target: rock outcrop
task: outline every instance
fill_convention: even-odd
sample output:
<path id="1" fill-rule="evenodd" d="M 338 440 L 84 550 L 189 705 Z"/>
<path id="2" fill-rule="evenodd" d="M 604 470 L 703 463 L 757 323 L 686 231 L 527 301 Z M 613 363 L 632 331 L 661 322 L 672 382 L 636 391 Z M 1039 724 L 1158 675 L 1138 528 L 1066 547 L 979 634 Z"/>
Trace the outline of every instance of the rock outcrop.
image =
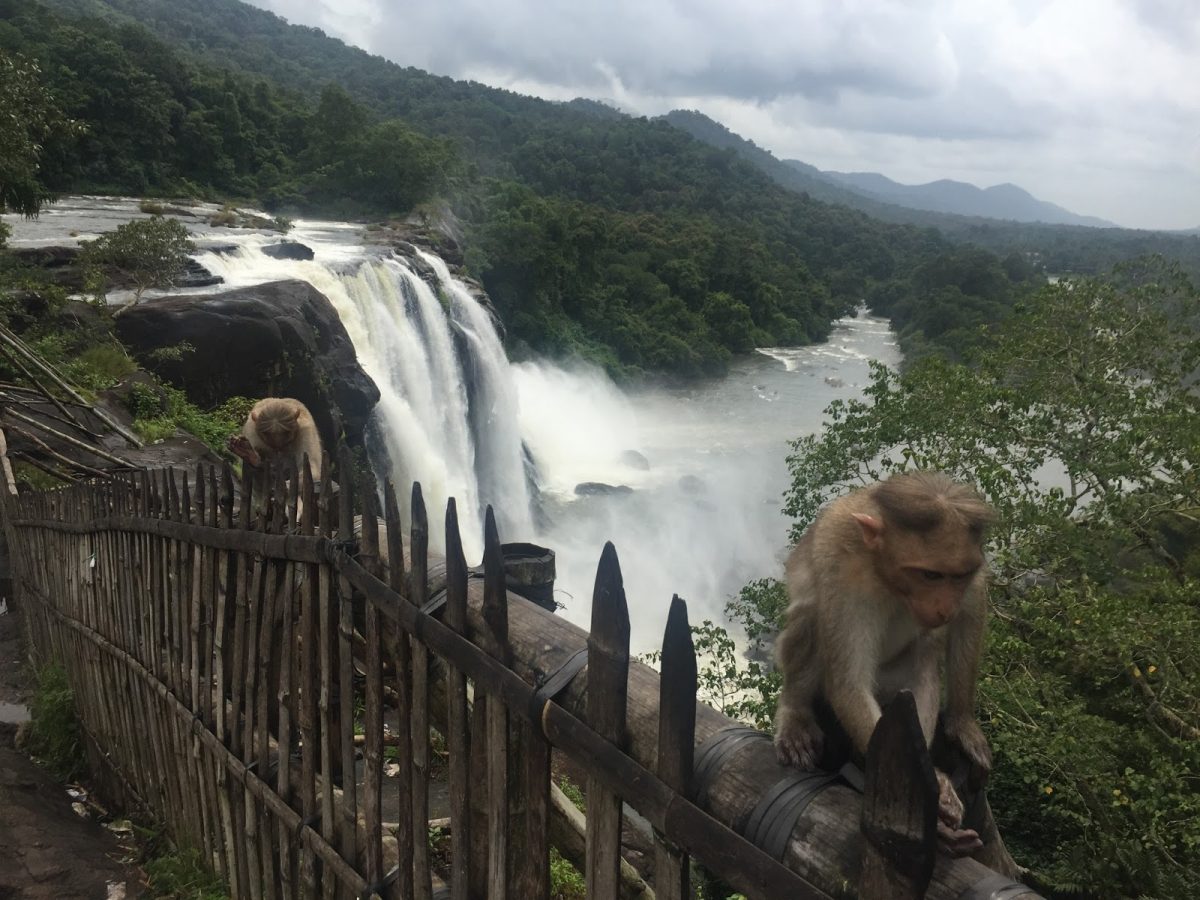
<path id="1" fill-rule="evenodd" d="M 351 446 L 361 445 L 366 422 L 380 395 L 377 386 L 358 364 L 354 348 L 336 312 L 326 297 L 306 282 L 288 280 L 207 295 L 169 297 L 147 301 L 127 311 L 115 321 L 118 335 L 141 365 L 184 390 L 199 406 L 213 406 L 232 396 L 287 396 L 299 399 L 310 408 L 327 447 L 333 447 L 342 435 Z M 159 353 L 185 344 L 191 347 L 180 353 Z"/>

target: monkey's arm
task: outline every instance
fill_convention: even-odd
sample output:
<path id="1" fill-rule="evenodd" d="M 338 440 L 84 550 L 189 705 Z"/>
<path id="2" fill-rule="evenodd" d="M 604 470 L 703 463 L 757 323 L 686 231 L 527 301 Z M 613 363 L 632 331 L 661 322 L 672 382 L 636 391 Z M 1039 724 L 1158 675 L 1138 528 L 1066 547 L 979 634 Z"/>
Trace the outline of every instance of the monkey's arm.
<path id="1" fill-rule="evenodd" d="M 829 597 L 819 613 L 820 628 L 819 647 L 824 693 L 833 711 L 858 752 L 865 756 L 869 740 L 883 711 L 873 693 L 880 667 L 884 628 L 887 617 L 878 597 L 853 596 L 840 603 L 831 602 Z"/>
<path id="2" fill-rule="evenodd" d="M 262 460 L 248 438 L 244 435 L 239 435 L 230 436 L 227 446 L 229 450 L 248 464 L 257 468 L 262 464 Z"/>
<path id="3" fill-rule="evenodd" d="M 960 746 L 972 764 L 972 781 L 981 785 L 992 769 L 991 751 L 976 718 L 976 686 L 978 681 L 985 622 L 987 600 L 985 579 L 981 576 L 967 591 L 960 614 L 949 626 L 946 663 L 947 699 L 943 728 L 948 739 Z"/>

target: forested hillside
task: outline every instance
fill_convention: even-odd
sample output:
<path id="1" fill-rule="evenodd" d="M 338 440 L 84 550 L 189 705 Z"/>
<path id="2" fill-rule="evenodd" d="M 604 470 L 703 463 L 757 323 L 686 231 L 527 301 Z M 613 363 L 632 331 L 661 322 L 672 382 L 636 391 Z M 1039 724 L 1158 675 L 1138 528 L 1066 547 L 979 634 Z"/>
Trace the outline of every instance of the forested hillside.
<path id="1" fill-rule="evenodd" d="M 1145 255 L 1159 254 L 1179 262 L 1192 276 L 1200 275 L 1200 234 L 1008 221 L 906 207 L 879 196 L 868 195 L 832 181 L 817 168 L 797 160 L 781 160 L 704 115 L 694 111 L 674 110 L 664 119 L 710 145 L 735 152 L 784 187 L 832 203 L 849 206 L 883 221 L 935 228 L 951 242 L 975 244 L 1001 256 L 1020 254 L 1048 273 L 1105 274 L 1115 265 Z"/>
<path id="2" fill-rule="evenodd" d="M 659 371 L 688 376 L 721 372 L 730 355 L 756 345 L 805 343 L 826 336 L 831 320 L 868 297 L 911 309 L 912 338 L 920 344 L 920 310 L 931 285 L 941 307 L 954 306 L 952 322 L 936 322 L 924 337 L 948 346 L 1006 310 L 1032 273 L 1015 257 L 1003 263 L 989 254 L 962 255 L 933 230 L 892 224 L 782 188 L 732 151 L 712 148 L 664 122 L 598 114 L 591 104 L 555 104 L 397 66 L 233 0 L 212 0 L 200 6 L 180 0 L 54 0 L 50 7 L 25 0 L 0 0 L 0 51 L 36 63 L 63 114 L 83 125 L 83 134 L 46 141 L 40 175 L 47 189 L 196 195 L 257 201 L 276 211 L 379 218 L 406 213 L 434 197 L 448 199 L 469 230 L 467 262 L 502 310 L 515 351 L 582 352 L 621 372 Z"/>

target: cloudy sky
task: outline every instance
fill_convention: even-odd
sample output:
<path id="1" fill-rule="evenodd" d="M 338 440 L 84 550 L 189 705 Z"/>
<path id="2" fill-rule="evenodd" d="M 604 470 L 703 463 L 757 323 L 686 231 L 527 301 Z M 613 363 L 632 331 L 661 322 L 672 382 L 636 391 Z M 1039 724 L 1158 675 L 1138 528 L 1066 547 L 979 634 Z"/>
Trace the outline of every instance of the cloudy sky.
<path id="1" fill-rule="evenodd" d="M 558 100 L 582 96 L 608 100 L 629 111 L 651 115 L 677 108 L 698 109 L 777 155 L 840 171 L 877 171 L 909 184 L 947 177 L 985 186 L 1008 181 L 1069 209 L 1133 227 L 1200 227 L 1200 0 L 568 0 L 249 0 L 254 4 L 406 65 Z"/>

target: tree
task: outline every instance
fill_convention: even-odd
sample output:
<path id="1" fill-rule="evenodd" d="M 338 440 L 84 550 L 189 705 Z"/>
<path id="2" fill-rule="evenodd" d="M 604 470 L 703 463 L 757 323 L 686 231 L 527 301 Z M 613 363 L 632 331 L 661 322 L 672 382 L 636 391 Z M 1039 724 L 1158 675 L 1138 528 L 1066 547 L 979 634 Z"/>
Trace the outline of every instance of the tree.
<path id="1" fill-rule="evenodd" d="M 84 266 L 106 273 L 114 273 L 134 286 L 134 298 L 117 313 L 139 302 L 144 291 L 149 288 L 169 286 L 186 266 L 188 256 L 195 248 L 185 227 L 177 220 L 157 215 L 148 218 L 129 222 L 91 242 L 84 242 Z"/>
<path id="2" fill-rule="evenodd" d="M 977 484 L 1000 513 L 991 537 L 994 612 L 980 686 L 981 718 L 998 759 L 991 783 L 992 803 L 1014 856 L 1037 873 L 1049 888 L 1112 898 L 1186 898 L 1200 895 L 1200 545 L 1200 401 L 1193 387 L 1200 364 L 1200 293 L 1174 270 L 1154 263 L 1126 269 L 1105 280 L 1073 280 L 1048 287 L 1018 306 L 963 366 L 928 357 L 901 375 L 877 365 L 863 401 L 837 401 L 828 408 L 824 433 L 795 441 L 786 511 L 795 518 L 792 537 L 797 538 L 829 497 L 897 470 L 916 467 L 940 468 Z M 755 584 L 730 606 L 731 618 L 745 624 L 753 646 L 779 610 L 777 597 Z M 752 678 L 744 708 L 756 716 L 773 700 L 774 684 Z"/>
<path id="3" fill-rule="evenodd" d="M 77 125 L 62 116 L 53 96 L 42 83 L 39 67 L 18 55 L 0 50 L 0 212 L 13 211 L 29 217 L 35 216 L 52 195 L 39 178 L 40 159 L 44 143 L 54 135 L 70 136 L 80 130 Z"/>

